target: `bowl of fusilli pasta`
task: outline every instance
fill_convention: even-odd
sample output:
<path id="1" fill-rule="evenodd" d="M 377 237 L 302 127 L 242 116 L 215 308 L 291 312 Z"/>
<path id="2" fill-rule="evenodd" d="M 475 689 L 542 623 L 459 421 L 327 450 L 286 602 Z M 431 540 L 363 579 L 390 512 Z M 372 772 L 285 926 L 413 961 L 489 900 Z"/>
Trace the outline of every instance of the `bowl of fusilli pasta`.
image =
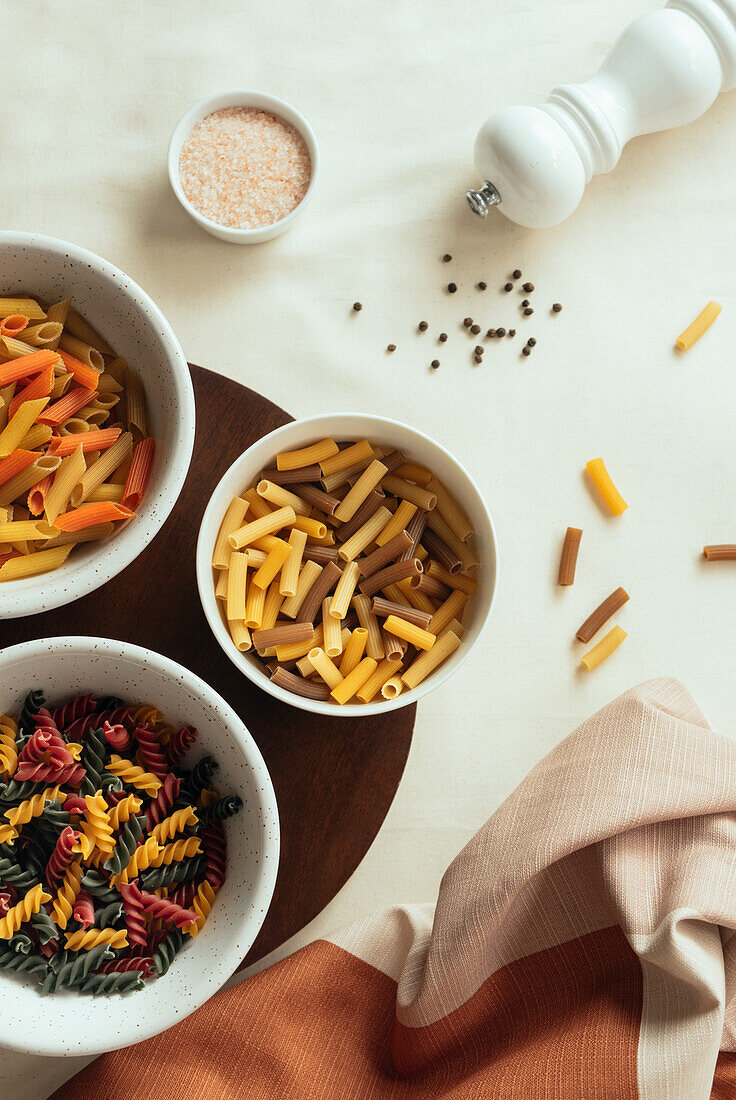
<path id="1" fill-rule="evenodd" d="M 131 1044 L 161 1032 L 195 1010 L 217 991 L 246 955 L 263 923 L 274 890 L 279 854 L 279 822 L 274 792 L 264 761 L 242 720 L 206 683 L 180 665 L 152 651 L 112 640 L 72 637 L 26 642 L 0 652 L 0 994 L 14 1009 L 0 1018 L 0 1045 L 47 1056 L 94 1054 Z"/>

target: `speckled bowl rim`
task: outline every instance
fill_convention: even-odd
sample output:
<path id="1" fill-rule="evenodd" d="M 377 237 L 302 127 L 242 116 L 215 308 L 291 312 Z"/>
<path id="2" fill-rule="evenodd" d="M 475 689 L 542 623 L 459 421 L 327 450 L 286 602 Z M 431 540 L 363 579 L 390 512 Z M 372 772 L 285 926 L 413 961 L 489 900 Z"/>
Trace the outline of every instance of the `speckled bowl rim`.
<path id="1" fill-rule="evenodd" d="M 89 636 L 72 636 L 33 640 L 0 650 L 0 682 L 7 667 L 42 657 L 70 655 L 95 657 L 101 653 L 116 660 L 150 667 L 170 680 L 181 683 L 185 689 L 222 714 L 223 724 L 234 752 L 240 752 L 253 776 L 254 796 L 258 802 L 263 857 L 258 864 L 258 881 L 248 899 L 248 908 L 239 916 L 231 912 L 231 950 L 220 953 L 217 966 L 205 974 L 200 970 L 193 974 L 196 990 L 185 1010 L 169 1005 L 163 997 L 155 1015 L 120 1036 L 119 1041 L 100 1041 L 95 1034 L 86 1034 L 83 1049 L 70 1050 L 53 1041 L 24 1043 L 20 1027 L 17 1034 L 7 1032 L 5 1022 L 13 1013 L 0 1014 L 0 1047 L 43 1056 L 63 1056 L 96 1055 L 143 1041 L 166 1030 L 190 1015 L 215 994 L 236 970 L 262 927 L 274 893 L 280 854 L 280 825 L 275 791 L 263 757 L 247 727 L 231 706 L 200 677 L 175 661 L 153 650 L 121 641 Z M 116 1004 L 135 1004 L 135 992 L 128 997 L 97 997 L 103 1019 L 113 1012 Z M 186 966 L 186 955 L 179 960 Z"/>
<path id="2" fill-rule="evenodd" d="M 167 520 L 184 485 L 193 453 L 196 422 L 194 391 L 186 357 L 171 327 L 159 308 L 146 292 L 120 269 L 94 253 L 65 241 L 35 233 L 4 232 L 0 240 L 1 245 L 23 249 L 47 251 L 52 261 L 57 255 L 61 264 L 66 256 L 78 264 L 84 264 L 104 279 L 113 281 L 120 293 L 132 298 L 147 317 L 158 342 L 163 344 L 173 378 L 175 397 L 180 413 L 176 446 L 169 456 L 157 488 L 155 514 L 146 517 L 145 506 L 135 521 L 100 545 L 100 551 L 87 561 L 81 563 L 71 576 L 61 578 L 54 571 L 32 579 L 33 585 L 23 581 L 7 582 L 0 585 L 0 618 L 10 618 L 41 613 L 67 604 L 96 590 L 130 565 L 152 540 Z"/>
<path id="3" fill-rule="evenodd" d="M 281 234 L 306 206 L 313 194 L 319 170 L 320 159 L 317 139 L 307 119 L 290 103 L 270 93 L 252 89 L 238 89 L 206 96 L 188 109 L 175 126 L 169 144 L 167 160 L 168 174 L 172 189 L 183 208 L 201 227 L 232 243 L 254 244 L 263 242 Z M 253 107 L 271 111 L 296 129 L 307 145 L 311 161 L 311 174 L 307 190 L 297 206 L 284 217 L 268 225 L 243 229 L 224 225 L 202 214 L 187 198 L 179 177 L 179 158 L 184 142 L 196 123 L 193 119 L 206 109 L 206 115 L 230 106 L 237 107 Z"/>

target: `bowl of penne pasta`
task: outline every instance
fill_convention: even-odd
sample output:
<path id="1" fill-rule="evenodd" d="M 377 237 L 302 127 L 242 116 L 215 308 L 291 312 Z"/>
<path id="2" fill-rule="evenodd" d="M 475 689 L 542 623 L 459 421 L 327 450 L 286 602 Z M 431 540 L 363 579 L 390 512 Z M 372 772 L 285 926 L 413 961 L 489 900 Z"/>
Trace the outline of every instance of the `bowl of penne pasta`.
<path id="1" fill-rule="evenodd" d="M 14 1009 L 0 1018 L 1 1046 L 48 1056 L 94 1055 L 144 1040 L 182 1020 L 215 994 L 246 956 L 263 923 L 274 889 L 279 858 L 279 821 L 274 789 L 262 756 L 242 720 L 210 686 L 182 666 L 152 650 L 94 636 L 31 640 L 0 652 L 0 996 Z"/>
<path id="2" fill-rule="evenodd" d="M 131 563 L 164 524 L 183 486 L 192 453 L 195 425 L 194 395 L 187 363 L 177 339 L 156 305 L 138 285 L 104 259 L 69 243 L 34 234 L 4 233 L 0 245 L 0 619 L 34 614 L 66 604 L 95 590 Z"/>
<path id="3" fill-rule="evenodd" d="M 497 580 L 497 542 L 490 512 L 475 482 L 455 458 L 438 443 L 414 428 L 382 417 L 347 413 L 323 415 L 290 423 L 259 440 L 231 465 L 220 481 L 203 516 L 197 547 L 197 574 L 200 596 L 207 620 L 224 652 L 253 683 L 286 703 L 320 714 L 370 715 L 412 704 L 448 679 L 470 654 L 491 612 Z"/>

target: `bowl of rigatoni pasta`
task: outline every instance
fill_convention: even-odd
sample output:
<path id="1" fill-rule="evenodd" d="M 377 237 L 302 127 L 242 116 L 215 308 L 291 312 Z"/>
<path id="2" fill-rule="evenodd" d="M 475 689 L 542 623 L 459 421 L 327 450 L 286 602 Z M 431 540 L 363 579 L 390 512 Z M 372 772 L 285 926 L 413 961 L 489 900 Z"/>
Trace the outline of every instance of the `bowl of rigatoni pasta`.
<path id="1" fill-rule="evenodd" d="M 125 274 L 105 260 L 75 245 L 35 234 L 5 233 L 0 242 L 0 619 L 32 614 L 58 607 L 90 593 L 127 567 L 152 539 L 170 514 L 185 480 L 193 448 L 195 424 L 194 396 L 186 359 L 171 328 L 151 298 Z"/>
<path id="2" fill-rule="evenodd" d="M 293 422 L 265 436 L 238 458 L 222 477 L 204 513 L 197 548 L 197 577 L 202 604 L 211 629 L 225 653 L 254 684 L 286 703 L 317 714 L 369 715 L 409 705 L 446 681 L 469 656 L 491 612 L 497 580 L 497 544 L 491 513 L 471 476 L 445 448 L 415 428 L 379 416 L 336 412 Z"/>

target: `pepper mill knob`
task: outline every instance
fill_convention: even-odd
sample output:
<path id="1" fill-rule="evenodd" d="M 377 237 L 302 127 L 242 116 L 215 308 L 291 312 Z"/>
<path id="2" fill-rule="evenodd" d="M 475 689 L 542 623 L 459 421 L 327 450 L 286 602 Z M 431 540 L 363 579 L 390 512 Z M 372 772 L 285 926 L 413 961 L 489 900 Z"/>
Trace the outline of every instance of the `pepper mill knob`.
<path id="1" fill-rule="evenodd" d="M 518 106 L 504 109 L 484 123 L 475 142 L 475 164 L 485 185 L 466 195 L 472 210 L 484 218 L 494 204 L 511 220 L 529 228 L 557 225 L 576 209 L 591 176 L 613 170 L 626 143 L 634 137 L 687 124 L 705 113 L 720 92 L 736 87 L 736 0 L 670 0 L 665 8 L 640 16 L 623 32 L 595 77 L 585 83 L 558 86 L 540 107 Z"/>

